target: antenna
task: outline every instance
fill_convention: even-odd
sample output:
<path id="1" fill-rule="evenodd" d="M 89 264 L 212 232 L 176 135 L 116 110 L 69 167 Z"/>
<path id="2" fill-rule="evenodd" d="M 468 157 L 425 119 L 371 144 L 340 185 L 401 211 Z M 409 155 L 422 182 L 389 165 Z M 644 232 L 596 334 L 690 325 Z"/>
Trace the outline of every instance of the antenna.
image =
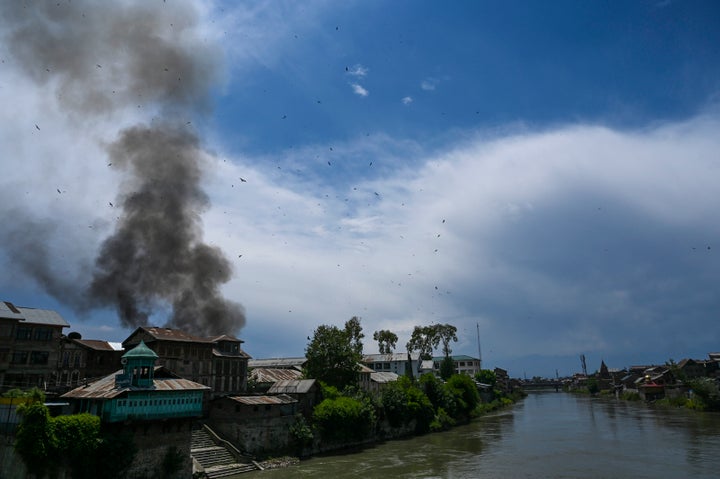
<path id="1" fill-rule="evenodd" d="M 482 371 L 482 358 L 481 347 L 480 338 L 479 323 L 476 323 L 477 329 L 478 352 L 479 366 L 479 367 Z"/>

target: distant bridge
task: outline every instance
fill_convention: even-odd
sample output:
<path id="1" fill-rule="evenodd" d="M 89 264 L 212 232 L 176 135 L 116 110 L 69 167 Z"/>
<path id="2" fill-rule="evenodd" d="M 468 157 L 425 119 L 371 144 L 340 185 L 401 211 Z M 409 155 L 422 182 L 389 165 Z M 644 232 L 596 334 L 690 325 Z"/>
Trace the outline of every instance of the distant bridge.
<path id="1" fill-rule="evenodd" d="M 560 391 L 562 388 L 562 383 L 558 381 L 542 381 L 540 382 L 522 382 L 521 385 L 522 389 L 527 391 L 530 390 L 553 390 Z"/>

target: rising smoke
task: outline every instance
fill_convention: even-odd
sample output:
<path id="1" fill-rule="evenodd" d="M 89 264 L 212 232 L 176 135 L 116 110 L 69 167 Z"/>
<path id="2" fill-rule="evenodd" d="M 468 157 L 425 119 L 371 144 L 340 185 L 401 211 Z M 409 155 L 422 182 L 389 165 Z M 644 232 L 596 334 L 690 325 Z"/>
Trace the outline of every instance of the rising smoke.
<path id="1" fill-rule="evenodd" d="M 218 81 L 219 53 L 202 38 L 199 13 L 187 2 L 98 2 L 74 0 L 70 2 L 5 2 L 0 9 L 4 19 L 8 49 L 25 73 L 39 85 L 56 89 L 58 101 L 69 117 L 81 118 L 110 114 L 137 104 L 158 113 L 151 122 L 124 129 L 107 149 L 109 157 L 93 160 L 110 163 L 124 175 L 116 206 L 123 208 L 113 234 L 104 241 L 96 258 L 93 276 L 83 295 L 69 294 L 67 285 L 47 262 L 53 261 L 49 255 L 34 255 L 31 267 L 20 265 L 53 295 L 77 308 L 115 306 L 125 327 L 145 325 L 159 305 L 173 307 L 166 326 L 179 328 L 194 334 L 211 335 L 237 332 L 245 323 L 243 307 L 222 297 L 220 287 L 231 278 L 231 265 L 219 249 L 202 243 L 201 213 L 209 207 L 209 199 L 200 186 L 206 156 L 189 119 L 206 108 L 210 87 Z"/>

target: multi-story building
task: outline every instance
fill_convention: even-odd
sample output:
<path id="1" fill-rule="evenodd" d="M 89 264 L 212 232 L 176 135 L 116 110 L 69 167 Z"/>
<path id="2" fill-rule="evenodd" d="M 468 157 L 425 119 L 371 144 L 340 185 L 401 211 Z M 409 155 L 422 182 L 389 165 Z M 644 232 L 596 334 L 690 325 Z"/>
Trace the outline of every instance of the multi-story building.
<path id="1" fill-rule="evenodd" d="M 456 355 L 450 357 L 453 360 L 455 373 L 460 374 L 465 374 L 471 376 L 471 377 L 481 371 L 481 360 L 467 355 Z M 439 375 L 440 365 L 444 358 L 443 356 L 433 357 L 433 368 L 435 373 Z"/>
<path id="2" fill-rule="evenodd" d="M 63 336 L 59 342 L 59 351 L 57 365 L 53 375 L 53 380 L 49 386 L 61 392 L 115 372 L 119 369 L 120 359 L 124 351 L 120 343 L 97 340 L 85 340 L 77 333 L 71 333 L 67 336 Z"/>
<path id="3" fill-rule="evenodd" d="M 401 376 L 412 373 L 413 377 L 418 377 L 420 372 L 420 356 L 418 352 L 409 353 L 405 352 L 400 353 L 382 354 L 374 354 L 364 355 L 361 362 L 375 372 L 390 372 Z"/>
<path id="4" fill-rule="evenodd" d="M 56 311 L 22 307 L 18 307 L 9 302 L 0 302 L 0 390 L 37 387 L 45 389 L 51 381 L 58 359 L 59 344 L 63 329 L 70 326 Z"/>
<path id="5" fill-rule="evenodd" d="M 214 396 L 222 396 L 232 394 L 240 394 L 246 390 L 249 355 L 241 349 L 242 340 L 226 335 L 209 338 L 196 336 L 177 329 L 153 327 L 139 327 L 123 342 L 123 346 L 127 351 L 142 341 L 159 356 L 158 364 L 164 366 L 179 376 L 210 387 Z"/>

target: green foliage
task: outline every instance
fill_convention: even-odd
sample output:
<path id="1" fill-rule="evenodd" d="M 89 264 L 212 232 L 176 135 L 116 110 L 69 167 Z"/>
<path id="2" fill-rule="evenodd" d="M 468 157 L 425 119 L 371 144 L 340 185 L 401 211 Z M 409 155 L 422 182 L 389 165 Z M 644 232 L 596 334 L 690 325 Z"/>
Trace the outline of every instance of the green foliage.
<path id="1" fill-rule="evenodd" d="M 344 324 L 344 330 L 347 336 L 352 349 L 358 356 L 362 356 L 363 350 L 363 345 L 362 340 L 364 336 L 360 322 L 360 317 L 354 316 Z"/>
<path id="2" fill-rule="evenodd" d="M 457 412 L 457 404 L 453 395 L 447 388 L 446 385 L 432 374 L 426 374 L 421 376 L 419 381 L 420 387 L 430 401 L 436 411 L 442 409 L 447 412 L 450 416 L 455 416 Z"/>
<path id="3" fill-rule="evenodd" d="M 434 432 L 448 429 L 456 424 L 456 422 L 443 408 L 439 408 L 435 417 L 431 423 L 429 427 L 430 431 Z"/>
<path id="4" fill-rule="evenodd" d="M 587 390 L 590 394 L 597 394 L 599 391 L 599 387 L 598 382 L 596 378 L 591 376 L 587 378 L 586 386 Z"/>
<path id="5" fill-rule="evenodd" d="M 421 327 L 419 326 L 415 326 L 410 339 L 407 345 L 408 352 L 419 351 L 421 360 L 431 360 L 433 356 L 433 351 L 439 345 L 440 339 L 437 333 L 437 329 L 433 325 Z"/>
<path id="6" fill-rule="evenodd" d="M 477 407 L 480 402 L 479 394 L 476 386 L 472 379 L 468 376 L 463 374 L 455 374 L 448 379 L 446 383 L 447 388 L 453 395 L 458 406 L 458 413 L 468 415 Z"/>
<path id="7" fill-rule="evenodd" d="M 716 380 L 709 378 L 700 378 L 686 382 L 692 388 L 693 394 L 693 398 L 699 407 L 695 408 L 705 410 L 716 411 L 720 410 L 720 390 Z"/>
<path id="8" fill-rule="evenodd" d="M 79 479 L 96 477 L 95 462 L 89 459 L 94 457 L 100 442 L 100 418 L 87 413 L 74 415 L 60 416 L 51 419 L 52 432 L 56 440 L 56 453 L 61 462 L 71 469 L 73 477 Z"/>
<path id="9" fill-rule="evenodd" d="M 298 413 L 295 417 L 295 422 L 290 426 L 289 431 L 291 437 L 295 444 L 302 447 L 306 446 L 312 443 L 314 436 L 312 429 L 308 424 L 304 416 Z"/>
<path id="10" fill-rule="evenodd" d="M 355 344 L 346 331 L 333 326 L 321 325 L 315 330 L 314 335 L 306 349 L 306 356 L 307 360 L 304 372 L 305 377 L 313 378 L 340 389 L 345 386 L 356 383 L 359 369 L 360 354 L 356 351 L 358 338 Z"/>
<path id="11" fill-rule="evenodd" d="M 48 408 L 41 402 L 33 402 L 18 406 L 17 412 L 22 415 L 22 420 L 19 426 L 15 443 L 15 450 L 22 458 L 29 472 L 37 476 L 41 477 L 56 466 L 56 440 L 52 432 L 51 420 Z"/>
<path id="12" fill-rule="evenodd" d="M 458 341 L 457 334 L 457 329 L 455 326 L 448 324 L 439 324 L 434 326 L 436 334 L 443 346 L 442 350 L 445 357 L 449 357 L 452 351 L 449 345 L 451 341 L 456 342 Z"/>
<path id="13" fill-rule="evenodd" d="M 19 406 L 18 412 L 22 417 L 15 443 L 15 449 L 22 458 L 31 474 L 41 477 L 56 470 L 58 466 L 65 466 L 70 470 L 74 479 L 80 479 L 101 477 L 109 479 L 124 477 L 123 473 L 132 462 L 136 450 L 131 435 L 116 435 L 102 431 L 99 417 L 90 414 L 68 415 L 51 418 L 47 407 L 42 402 L 36 401 Z"/>
<path id="14" fill-rule="evenodd" d="M 342 396 L 330 399 L 325 399 L 314 408 L 313 415 L 313 421 L 319 426 L 324 438 L 337 441 L 358 440 L 364 438 L 371 432 L 375 422 L 375 412 L 371 401 Z"/>
<path id="15" fill-rule="evenodd" d="M 451 357 L 445 356 L 442 360 L 440 364 L 440 376 L 442 379 L 447 381 L 455 372 L 455 367 L 454 362 Z"/>
<path id="16" fill-rule="evenodd" d="M 475 380 L 481 383 L 489 385 L 493 387 L 497 384 L 497 376 L 493 370 L 486 369 L 482 369 L 477 373 L 475 375 Z"/>
<path id="17" fill-rule="evenodd" d="M 424 432 L 428 430 L 431 422 L 434 418 L 435 414 L 432 403 L 422 390 L 415 386 L 409 378 L 405 377 L 400 377 L 396 382 L 386 385 L 381 394 L 381 401 L 385 415 L 388 419 L 391 426 L 396 427 L 409 423 L 414 420 L 416 421 L 416 430 L 419 432 Z"/>
<path id="18" fill-rule="evenodd" d="M 638 401 L 642 398 L 638 392 L 624 391 L 621 395 L 621 399 L 629 401 Z"/>
<path id="19" fill-rule="evenodd" d="M 395 348 L 397 343 L 398 337 L 396 334 L 391 331 L 387 330 L 380 330 L 374 332 L 373 336 L 373 340 L 378 341 L 379 354 L 391 354 Z"/>

